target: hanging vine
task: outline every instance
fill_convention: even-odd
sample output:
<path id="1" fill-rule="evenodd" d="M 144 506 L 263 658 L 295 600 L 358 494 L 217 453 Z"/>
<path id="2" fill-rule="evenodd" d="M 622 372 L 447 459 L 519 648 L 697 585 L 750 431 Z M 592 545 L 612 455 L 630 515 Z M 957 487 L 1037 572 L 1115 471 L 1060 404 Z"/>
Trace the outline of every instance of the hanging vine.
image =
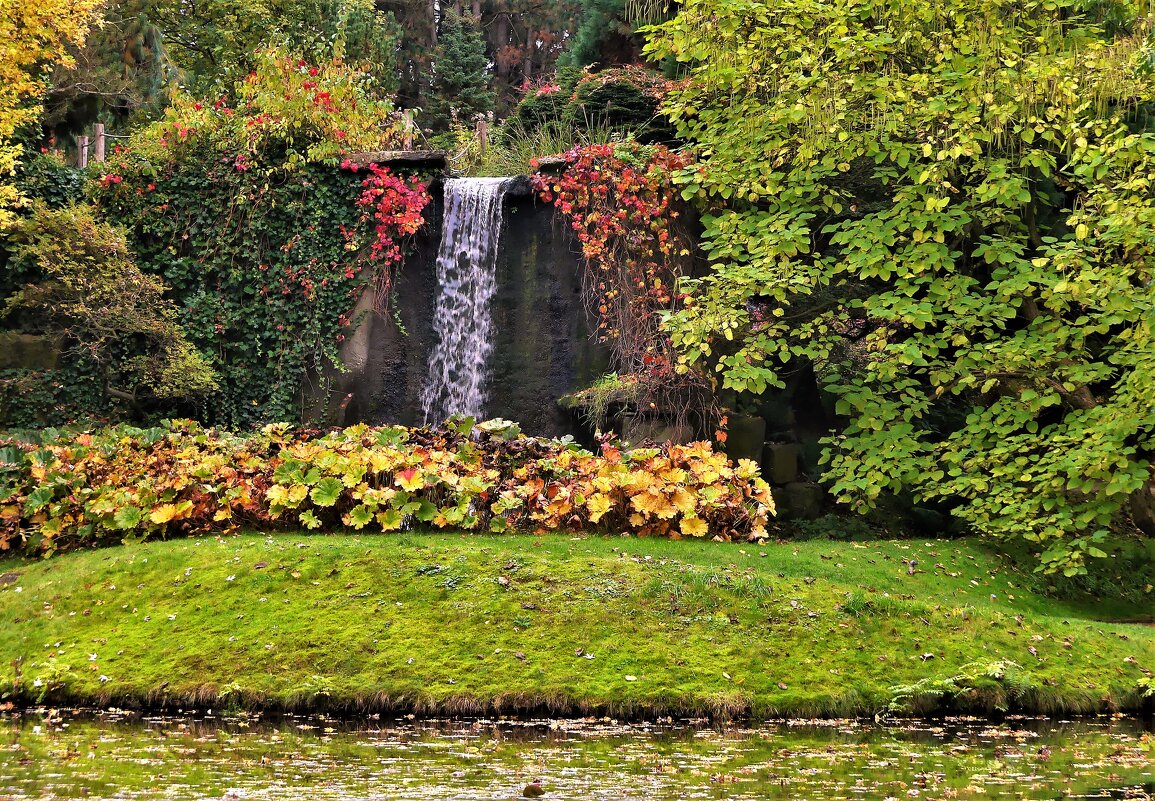
<path id="1" fill-rule="evenodd" d="M 610 347 L 614 365 L 624 383 L 636 384 L 639 412 L 669 415 L 679 422 L 705 424 L 712 406 L 710 388 L 701 374 L 678 367 L 668 336 L 662 330 L 662 317 L 683 302 L 676 285 L 692 264 L 692 244 L 683 222 L 683 208 L 673 184 L 673 175 L 691 164 L 688 157 L 663 146 L 625 142 L 577 147 L 564 154 L 565 169 L 557 176 L 537 171 L 532 179 L 536 193 L 567 219 L 579 242 L 587 268 L 583 282 L 586 303 L 598 321 L 598 339 Z"/>

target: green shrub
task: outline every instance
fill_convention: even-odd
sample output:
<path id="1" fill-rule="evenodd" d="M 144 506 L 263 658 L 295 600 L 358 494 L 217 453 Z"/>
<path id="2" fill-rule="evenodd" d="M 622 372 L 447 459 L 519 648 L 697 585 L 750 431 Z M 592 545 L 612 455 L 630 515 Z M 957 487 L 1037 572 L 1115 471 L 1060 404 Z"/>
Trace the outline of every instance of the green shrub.
<path id="1" fill-rule="evenodd" d="M 98 220 L 94 208 L 83 205 L 54 209 L 39 204 L 31 215 L 17 223 L 9 242 L 15 272 L 38 277 L 8 298 L 3 313 L 20 312 L 26 324 L 60 339 L 69 358 L 90 368 L 101 383 L 103 394 L 139 404 L 150 399 L 177 400 L 194 398 L 218 387 L 211 370 L 177 323 L 177 308 L 163 296 L 166 286 L 158 278 L 143 274 L 134 262 L 122 232 Z"/>
<path id="2" fill-rule="evenodd" d="M 83 199 L 85 191 L 85 180 L 83 171 L 64 162 L 59 155 L 48 153 L 39 153 L 21 162 L 17 175 L 17 182 L 24 196 L 31 201 L 39 200 L 51 208 L 60 208 Z"/>
<path id="3" fill-rule="evenodd" d="M 584 76 L 575 84 L 570 115 L 579 123 L 588 126 L 599 123 L 621 132 L 629 133 L 642 142 L 669 141 L 674 133 L 660 112 L 660 102 L 665 93 L 668 82 L 661 74 L 641 67 L 631 66 L 609 69 Z"/>

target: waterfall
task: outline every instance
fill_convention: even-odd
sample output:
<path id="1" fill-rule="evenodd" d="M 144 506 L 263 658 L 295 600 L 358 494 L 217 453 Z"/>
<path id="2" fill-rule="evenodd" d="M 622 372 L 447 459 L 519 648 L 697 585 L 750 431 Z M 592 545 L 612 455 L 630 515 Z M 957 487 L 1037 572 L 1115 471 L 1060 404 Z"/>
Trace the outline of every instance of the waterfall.
<path id="1" fill-rule="evenodd" d="M 502 203 L 509 180 L 505 178 L 461 178 L 446 180 L 443 230 L 436 265 L 439 288 L 432 326 L 440 338 L 431 352 L 425 380 L 420 396 L 423 416 L 427 424 L 437 423 L 454 413 L 481 417 L 486 399 L 487 366 L 493 347 L 493 325 L 490 306 L 495 290 L 495 268 L 502 221 Z"/>

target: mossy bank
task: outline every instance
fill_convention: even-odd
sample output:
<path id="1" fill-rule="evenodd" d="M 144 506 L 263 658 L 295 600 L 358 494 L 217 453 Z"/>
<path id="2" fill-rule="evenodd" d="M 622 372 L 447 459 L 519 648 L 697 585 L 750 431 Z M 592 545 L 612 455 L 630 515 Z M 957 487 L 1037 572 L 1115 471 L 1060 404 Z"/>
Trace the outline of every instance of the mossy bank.
<path id="1" fill-rule="evenodd" d="M 805 542 L 759 546 L 640 539 L 416 534 L 385 536 L 251 535 L 161 542 L 74 553 L 38 562 L 0 561 L 0 701 L 59 703 L 410 712 L 421 714 L 509 714 L 750 717 L 924 713 L 942 710 L 1083 713 L 1150 708 L 1155 654 L 1155 628 L 1144 622 L 1106 622 L 1143 611 L 1054 600 L 1032 590 L 1038 581 L 972 541 Z"/>

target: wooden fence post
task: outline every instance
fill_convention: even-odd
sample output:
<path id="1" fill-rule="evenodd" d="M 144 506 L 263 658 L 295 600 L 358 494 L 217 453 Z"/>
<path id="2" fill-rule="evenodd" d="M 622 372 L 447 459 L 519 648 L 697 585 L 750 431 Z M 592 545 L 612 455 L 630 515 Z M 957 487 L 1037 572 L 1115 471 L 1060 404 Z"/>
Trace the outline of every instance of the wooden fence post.
<path id="1" fill-rule="evenodd" d="M 94 153 L 93 160 L 98 163 L 104 162 L 106 150 L 105 139 L 105 126 L 101 123 L 96 123 L 93 128 L 94 134 Z"/>
<path id="2" fill-rule="evenodd" d="M 485 158 L 488 142 L 488 123 L 485 116 L 479 114 L 476 125 L 476 135 L 479 142 L 481 159 Z"/>
<path id="3" fill-rule="evenodd" d="M 402 112 L 403 124 L 403 145 L 405 150 L 412 150 L 414 145 L 414 135 L 415 125 L 412 109 L 406 109 Z"/>
<path id="4" fill-rule="evenodd" d="M 78 168 L 83 169 L 87 167 L 88 161 L 89 136 L 85 135 L 77 137 L 77 164 Z"/>

